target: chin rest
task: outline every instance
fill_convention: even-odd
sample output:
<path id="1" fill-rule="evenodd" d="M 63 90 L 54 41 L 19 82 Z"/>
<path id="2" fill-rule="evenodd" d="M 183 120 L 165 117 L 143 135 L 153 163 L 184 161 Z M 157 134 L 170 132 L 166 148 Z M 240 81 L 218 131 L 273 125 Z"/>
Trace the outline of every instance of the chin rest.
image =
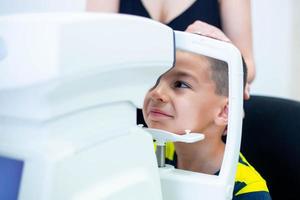
<path id="1" fill-rule="evenodd" d="M 300 193 L 298 187 L 300 184 L 300 161 L 299 157 L 300 153 L 300 102 L 286 99 L 263 96 L 251 96 L 250 100 L 245 102 L 244 106 L 245 112 L 245 117 L 243 123 L 242 141 L 241 146 L 241 151 L 249 161 L 257 169 L 267 182 L 271 195 L 273 199 L 298 199 Z"/>

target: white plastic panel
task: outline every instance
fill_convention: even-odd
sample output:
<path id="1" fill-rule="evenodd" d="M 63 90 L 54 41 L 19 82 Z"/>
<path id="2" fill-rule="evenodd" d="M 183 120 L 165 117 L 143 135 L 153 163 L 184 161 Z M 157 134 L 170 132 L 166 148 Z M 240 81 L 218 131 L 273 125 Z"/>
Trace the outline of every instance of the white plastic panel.
<path id="1" fill-rule="evenodd" d="M 108 140 L 94 143 L 94 145 L 87 145 L 82 149 L 77 149 L 76 152 L 68 154 L 59 159 L 46 156 L 48 152 L 44 152 L 45 156 L 33 157 L 32 161 L 27 162 L 22 182 L 22 186 L 19 196 L 19 200 L 62 200 L 66 199 L 79 200 L 85 199 L 94 200 L 103 199 L 103 200 L 132 199 L 161 200 L 161 191 L 159 178 L 151 136 L 137 128 L 126 131 L 114 129 L 110 134 L 117 135 L 121 134 L 113 132 L 121 132 L 123 136 Z M 99 134 L 103 133 L 99 130 Z"/>
<path id="2" fill-rule="evenodd" d="M 0 155 L 24 161 L 24 168 L 20 187 L 19 200 L 102 199 L 142 199 L 161 200 L 161 192 L 159 176 L 151 137 L 145 132 L 139 129 L 130 130 L 136 124 L 136 107 L 141 105 L 145 93 L 155 82 L 158 76 L 173 65 L 174 57 L 174 32 L 166 26 L 144 18 L 120 15 L 82 14 L 52 14 L 18 15 L 0 18 L 0 45 L 5 48 L 0 59 Z"/>
<path id="3" fill-rule="evenodd" d="M 0 62 L 0 115 L 4 115 L 9 117 L 22 118 L 26 117 L 32 120 L 44 120 L 88 107 L 110 102 L 129 101 L 141 108 L 144 94 L 155 82 L 158 76 L 173 65 L 174 57 L 174 43 L 173 32 L 169 27 L 145 18 L 114 14 L 99 14 L 83 13 L 72 14 L 68 13 L 54 14 L 42 14 L 12 15 L 0 19 L 0 44 L 3 51 Z"/>
<path id="4" fill-rule="evenodd" d="M 14 15 L 0 18 L 0 35 L 2 47 L 6 49 L 6 56 L 0 60 L 0 90 L 30 86 L 36 84 L 59 78 L 60 79 L 70 76 L 75 76 L 109 71 L 118 69 L 126 69 L 133 65 L 141 67 L 164 66 L 172 66 L 174 57 L 173 46 L 173 35 L 171 29 L 157 22 L 144 18 L 127 15 L 109 14 L 93 14 L 89 13 L 73 14 L 50 14 L 40 14 Z M 146 22 L 149 26 L 144 26 Z"/>

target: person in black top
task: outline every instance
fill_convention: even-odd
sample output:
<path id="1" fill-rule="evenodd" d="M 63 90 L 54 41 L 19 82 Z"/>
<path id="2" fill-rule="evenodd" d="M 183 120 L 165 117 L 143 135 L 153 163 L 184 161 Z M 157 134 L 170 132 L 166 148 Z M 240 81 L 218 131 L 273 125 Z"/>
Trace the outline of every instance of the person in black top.
<path id="1" fill-rule="evenodd" d="M 248 74 L 247 81 L 249 84 L 255 79 L 255 68 L 252 47 L 252 37 L 250 9 L 250 0 L 237 1 L 233 0 L 150 0 L 97 0 L 87 0 L 87 10 L 97 12 L 110 12 L 130 14 L 147 17 L 161 22 L 169 26 L 175 30 L 184 31 L 189 27 L 189 31 L 200 33 L 207 36 L 218 36 L 224 32 L 227 37 L 231 40 L 233 44 L 237 46 L 241 52 L 244 58 L 248 68 Z M 246 93 L 246 98 L 249 98 L 249 93 Z M 223 38 L 216 38 L 221 40 Z"/>

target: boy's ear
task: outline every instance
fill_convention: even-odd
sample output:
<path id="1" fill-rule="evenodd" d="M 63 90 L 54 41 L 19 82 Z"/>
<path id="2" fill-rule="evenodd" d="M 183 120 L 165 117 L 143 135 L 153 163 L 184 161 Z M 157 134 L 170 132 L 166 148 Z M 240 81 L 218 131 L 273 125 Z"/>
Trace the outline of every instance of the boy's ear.
<path id="1" fill-rule="evenodd" d="M 224 107 L 221 107 L 220 111 L 217 116 L 215 120 L 215 123 L 218 125 L 223 126 L 228 124 L 228 100 L 226 100 L 226 103 L 222 106 Z"/>

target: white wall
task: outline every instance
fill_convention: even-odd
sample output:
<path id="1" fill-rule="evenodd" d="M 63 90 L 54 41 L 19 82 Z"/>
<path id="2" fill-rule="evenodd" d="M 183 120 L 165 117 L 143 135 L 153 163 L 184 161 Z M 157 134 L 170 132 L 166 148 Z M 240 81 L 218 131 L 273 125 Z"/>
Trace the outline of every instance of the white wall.
<path id="1" fill-rule="evenodd" d="M 48 12 L 53 11 L 57 12 L 62 11 L 85 11 L 86 4 L 86 0 L 0 0 L 0 15 L 11 14 L 15 13 L 36 12 Z"/>
<path id="2" fill-rule="evenodd" d="M 300 88 L 296 85 L 300 85 L 299 68 L 299 59 L 297 55 L 300 51 L 299 34 L 300 17 L 299 10 L 299 0 L 252 0 L 252 13 L 253 35 L 254 52 L 257 70 L 257 76 L 252 86 L 251 91 L 252 94 L 257 94 L 275 96 L 296 99 L 300 100 Z"/>
<path id="3" fill-rule="evenodd" d="M 299 10 L 300 6 L 300 1 L 298 0 L 294 0 L 293 7 L 293 24 L 292 43 L 292 64 L 293 68 L 292 75 L 292 95 L 295 99 L 300 100 L 300 14 Z"/>

